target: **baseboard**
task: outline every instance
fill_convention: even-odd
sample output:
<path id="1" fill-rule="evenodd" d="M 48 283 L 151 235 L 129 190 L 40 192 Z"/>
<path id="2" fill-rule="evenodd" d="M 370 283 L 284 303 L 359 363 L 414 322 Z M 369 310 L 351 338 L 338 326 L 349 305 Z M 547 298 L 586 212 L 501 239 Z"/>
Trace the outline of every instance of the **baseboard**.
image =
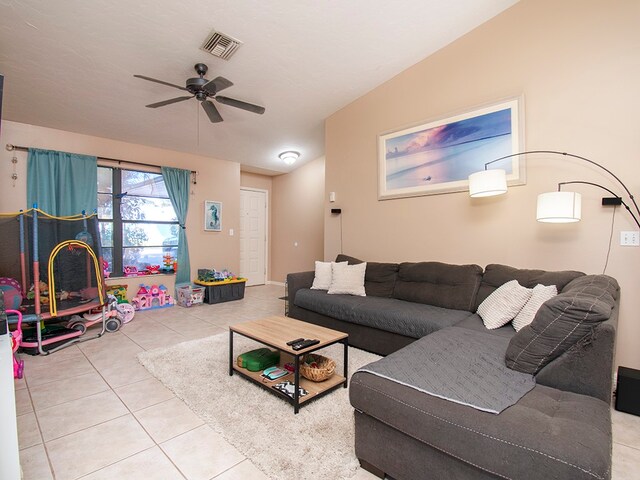
<path id="1" fill-rule="evenodd" d="M 271 281 L 267 281 L 267 284 L 270 285 L 274 285 L 278 286 L 285 287 L 285 283 L 281 282 Z"/>

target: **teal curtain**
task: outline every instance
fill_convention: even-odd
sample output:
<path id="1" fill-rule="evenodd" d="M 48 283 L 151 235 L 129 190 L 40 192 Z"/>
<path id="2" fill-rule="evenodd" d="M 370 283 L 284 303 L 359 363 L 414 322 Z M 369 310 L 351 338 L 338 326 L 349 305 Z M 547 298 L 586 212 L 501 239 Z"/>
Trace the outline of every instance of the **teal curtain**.
<path id="1" fill-rule="evenodd" d="M 57 216 L 65 216 L 79 214 L 84 211 L 91 215 L 97 208 L 97 157 L 56 151 L 30 148 L 28 153 L 27 170 L 27 208 L 31 208 L 35 204 L 42 210 L 49 214 Z"/>
<path id="2" fill-rule="evenodd" d="M 186 230 L 185 226 L 189 204 L 190 186 L 190 180 L 191 172 L 188 170 L 178 169 L 167 167 L 162 167 L 162 173 L 166 188 L 175 211 L 180 227 L 178 235 L 178 246 L 177 255 L 178 269 L 175 280 L 176 286 L 180 284 L 190 283 L 191 279 L 190 270 L 190 264 Z"/>

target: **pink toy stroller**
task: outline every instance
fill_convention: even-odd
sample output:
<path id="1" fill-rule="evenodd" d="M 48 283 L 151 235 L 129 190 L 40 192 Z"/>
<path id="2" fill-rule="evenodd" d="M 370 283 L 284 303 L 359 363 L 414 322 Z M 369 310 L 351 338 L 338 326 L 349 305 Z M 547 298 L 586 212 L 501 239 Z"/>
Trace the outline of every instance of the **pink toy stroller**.
<path id="1" fill-rule="evenodd" d="M 18 316 L 18 322 L 15 330 L 11 332 L 11 342 L 12 350 L 14 354 L 13 364 L 14 374 L 14 378 L 21 379 L 23 378 L 24 364 L 24 360 L 18 359 L 16 353 L 20 345 L 22 338 L 22 312 L 15 310 L 6 310 L 6 314 L 13 314 Z"/>

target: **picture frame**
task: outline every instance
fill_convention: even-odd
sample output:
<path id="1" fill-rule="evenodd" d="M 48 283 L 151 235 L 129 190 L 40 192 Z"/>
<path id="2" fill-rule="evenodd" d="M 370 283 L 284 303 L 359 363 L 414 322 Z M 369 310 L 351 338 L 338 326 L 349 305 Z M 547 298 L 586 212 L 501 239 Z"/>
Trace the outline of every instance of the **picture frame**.
<path id="1" fill-rule="evenodd" d="M 469 174 L 485 169 L 485 163 L 509 155 L 524 151 L 524 119 L 523 96 L 518 96 L 456 114 L 378 135 L 378 200 L 467 191 Z M 525 158 L 517 156 L 492 164 L 490 168 L 502 168 L 506 170 L 508 185 L 521 185 L 526 183 Z"/>
<path id="2" fill-rule="evenodd" d="M 222 232 L 222 203 L 217 201 L 204 201 L 204 231 Z"/>

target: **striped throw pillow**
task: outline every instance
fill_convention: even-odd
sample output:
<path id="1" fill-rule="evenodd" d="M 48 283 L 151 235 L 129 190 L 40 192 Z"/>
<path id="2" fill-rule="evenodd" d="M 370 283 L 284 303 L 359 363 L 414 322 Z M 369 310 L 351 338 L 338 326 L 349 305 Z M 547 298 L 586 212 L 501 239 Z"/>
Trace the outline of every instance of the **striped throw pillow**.
<path id="1" fill-rule="evenodd" d="M 544 302 L 554 297 L 558 294 L 556 285 L 547 286 L 539 284 L 533 288 L 531 297 L 526 304 L 513 320 L 512 325 L 516 331 L 518 331 L 533 321 L 537 312 Z"/>
<path id="2" fill-rule="evenodd" d="M 522 286 L 515 279 L 504 284 L 497 289 L 482 302 L 478 308 L 477 313 L 482 319 L 487 329 L 496 329 L 507 324 L 520 312 L 532 295 L 532 290 Z"/>

